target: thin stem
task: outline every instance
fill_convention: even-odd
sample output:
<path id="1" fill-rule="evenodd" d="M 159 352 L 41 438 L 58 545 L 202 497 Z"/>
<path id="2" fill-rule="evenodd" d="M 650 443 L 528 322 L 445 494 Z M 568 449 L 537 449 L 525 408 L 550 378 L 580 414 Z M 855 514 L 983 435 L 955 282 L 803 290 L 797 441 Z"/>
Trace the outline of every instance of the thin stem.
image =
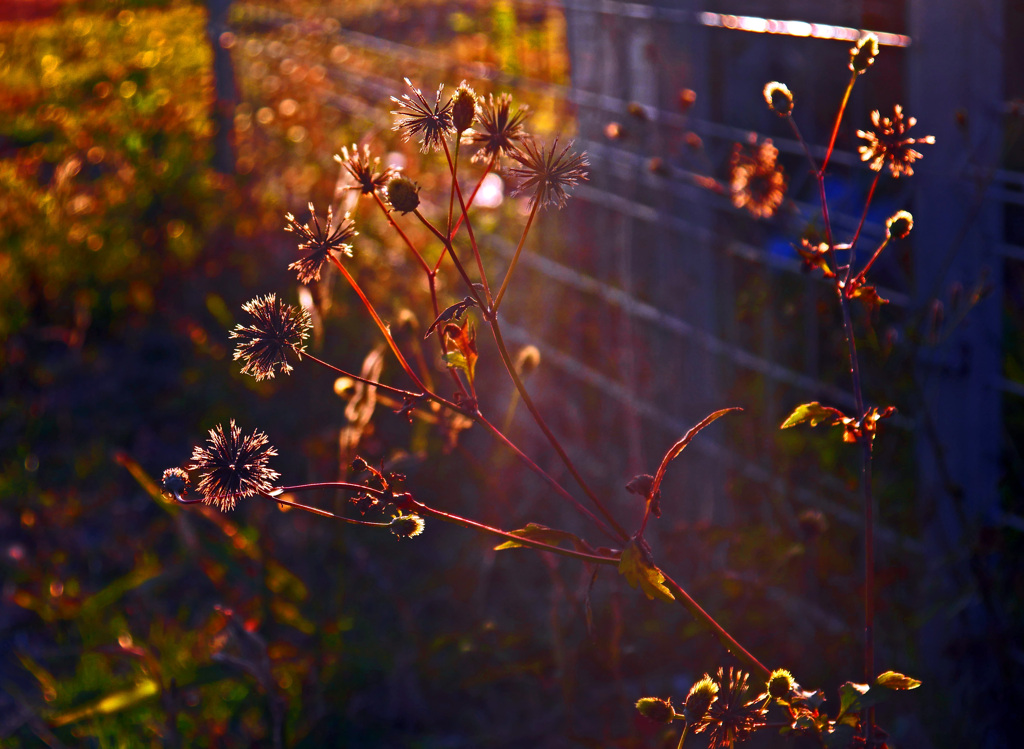
<path id="1" fill-rule="evenodd" d="M 794 133 L 794 135 L 802 147 L 806 157 L 810 164 L 812 171 L 815 175 L 819 174 L 819 169 L 807 143 L 802 134 L 796 122 L 791 116 L 787 116 L 786 119 Z"/>
<path id="2" fill-rule="evenodd" d="M 572 505 L 577 511 L 594 522 L 597 527 L 611 539 L 617 542 L 624 540 L 629 536 L 623 537 L 620 529 L 613 531 L 606 523 L 578 501 L 559 483 L 524 453 L 506 436 L 495 426 L 488 421 L 483 415 L 478 412 L 471 417 L 490 431 L 501 442 L 511 450 L 539 476 L 546 481 L 557 494 Z"/>
<path id="3" fill-rule="evenodd" d="M 387 208 L 378 194 L 375 191 L 373 194 L 377 204 L 384 213 L 389 223 L 398 233 L 412 252 L 426 274 L 432 278 L 433 273 L 429 265 L 405 233 L 393 218 L 391 210 Z"/>
<path id="4" fill-rule="evenodd" d="M 463 198 L 457 175 L 457 167 L 459 151 L 457 142 L 456 147 L 454 163 L 449 155 L 449 162 L 451 166 L 453 178 L 452 185 L 454 194 L 458 196 L 462 216 L 465 220 L 472 250 L 474 255 L 488 304 L 491 302 L 491 294 L 479 250 L 468 213 L 468 207 Z M 454 241 L 454 236 L 450 214 L 449 219 L 449 241 Z M 447 143 L 445 142 L 445 152 L 449 153 Z"/>
<path id="5" fill-rule="evenodd" d="M 450 238 L 443 234 L 426 219 L 418 210 L 412 211 L 419 219 L 444 245 L 468 289 L 482 310 L 486 310 L 486 306 L 480 297 L 474 285 L 461 262 L 456 255 Z M 445 256 L 442 252 L 441 259 Z"/>
<path id="6" fill-rule="evenodd" d="M 620 541 L 628 540 L 629 535 L 608 511 L 580 474 L 556 437 L 546 424 L 539 410 L 533 402 L 514 366 L 502 336 L 497 318 L 493 317 L 489 322 L 501 358 L 520 396 L 537 424 L 577 483 L 615 531 Z"/>
<path id="7" fill-rule="evenodd" d="M 514 254 L 511 262 L 498 293 L 491 308 L 491 314 L 495 316 L 500 305 L 521 252 L 525 243 L 526 238 L 531 227 L 540 203 L 538 195 L 535 195 L 529 216 Z"/>
<path id="8" fill-rule="evenodd" d="M 853 253 L 865 222 L 867 213 L 872 202 L 874 193 L 880 178 L 882 172 L 876 172 L 874 179 L 870 188 L 860 220 L 856 230 L 850 242 L 851 256 L 851 261 L 846 278 L 849 279 L 849 275 L 852 270 L 852 263 Z"/>
<path id="9" fill-rule="evenodd" d="M 852 287 L 855 288 L 859 283 L 863 281 L 867 273 L 889 242 L 889 236 L 887 236 L 876 250 L 872 256 L 859 273 L 854 278 L 852 282 Z"/>
<path id="10" fill-rule="evenodd" d="M 404 505 L 424 515 L 436 518 L 443 521 L 456 524 L 529 547 L 592 563 L 617 566 L 620 562 L 617 557 L 594 555 L 544 543 L 523 536 L 508 532 L 462 517 L 431 508 L 410 498 Z"/>
<path id="11" fill-rule="evenodd" d="M 484 179 L 491 171 L 495 165 L 497 156 L 493 154 L 470 196 L 466 204 L 466 211 L 472 206 L 478 192 L 483 183 Z M 455 225 L 452 230 L 452 235 L 457 234 L 463 220 L 464 216 L 460 216 L 456 221 Z"/>
<path id="12" fill-rule="evenodd" d="M 389 523 L 374 522 L 357 520 L 311 506 L 284 499 L 279 496 L 272 495 L 268 493 L 260 493 L 259 496 L 284 505 L 320 516 L 330 518 L 354 525 L 377 527 L 388 527 Z"/>
<path id="13" fill-rule="evenodd" d="M 826 169 L 832 153 L 842 118 L 852 90 L 858 76 L 858 72 L 852 72 L 851 76 L 843 95 L 832 131 L 828 148 L 819 172 L 819 174 L 823 174 Z"/>
<path id="14" fill-rule="evenodd" d="M 658 568 L 664 578 L 664 583 L 683 606 L 697 619 L 713 630 L 721 642 L 732 655 L 741 661 L 750 669 L 758 672 L 766 679 L 771 676 L 771 671 L 762 664 L 744 648 L 677 583 Z"/>
<path id="15" fill-rule="evenodd" d="M 677 746 L 677 749 L 683 749 L 684 743 L 687 737 L 690 726 L 688 722 L 684 727 L 684 728 Z"/>
<path id="16" fill-rule="evenodd" d="M 425 392 L 429 392 L 425 386 L 408 363 L 392 337 L 389 328 L 381 319 L 373 306 L 356 281 L 341 262 L 331 253 L 330 258 L 338 268 L 355 291 L 372 317 L 385 338 L 389 346 L 398 359 L 400 364 L 413 381 L 416 386 Z"/>
<path id="17" fill-rule="evenodd" d="M 405 398 L 409 398 L 418 399 L 424 397 L 425 393 L 417 393 L 392 386 L 360 376 L 337 367 L 306 352 L 302 352 L 302 356 L 316 363 L 341 375 L 373 387 L 390 392 Z"/>

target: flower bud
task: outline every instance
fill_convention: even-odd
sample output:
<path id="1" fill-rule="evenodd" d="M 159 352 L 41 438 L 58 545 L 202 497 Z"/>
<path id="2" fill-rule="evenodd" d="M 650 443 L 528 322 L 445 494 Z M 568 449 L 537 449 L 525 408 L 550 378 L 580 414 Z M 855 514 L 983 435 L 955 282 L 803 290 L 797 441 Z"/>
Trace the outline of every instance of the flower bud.
<path id="1" fill-rule="evenodd" d="M 169 468 L 163 472 L 161 480 L 161 485 L 164 492 L 169 495 L 179 498 L 186 493 L 189 483 L 189 476 L 182 468 Z"/>
<path id="2" fill-rule="evenodd" d="M 474 90 L 463 81 L 458 88 L 452 100 L 452 122 L 457 132 L 461 133 L 468 129 L 472 124 L 476 114 L 477 104 L 477 97 Z"/>
<path id="3" fill-rule="evenodd" d="M 705 716 L 710 706 L 717 698 L 720 686 L 706 674 L 703 678 L 694 684 L 687 697 L 684 708 L 684 714 L 688 723 L 695 723 Z"/>
<path id="4" fill-rule="evenodd" d="M 389 528 L 394 535 L 400 538 L 411 538 L 421 534 L 424 530 L 425 524 L 424 520 L 420 517 L 414 514 L 408 515 L 399 515 L 393 518 L 389 526 Z"/>
<path id="5" fill-rule="evenodd" d="M 913 228 L 913 219 L 912 214 L 904 210 L 900 210 L 886 221 L 886 226 L 887 236 L 902 239 L 909 235 Z"/>
<path id="6" fill-rule="evenodd" d="M 387 186 L 387 197 L 393 208 L 403 213 L 408 213 L 416 210 L 420 202 L 418 195 L 418 187 L 408 178 L 400 176 L 392 179 Z"/>
<path id="7" fill-rule="evenodd" d="M 850 51 L 850 60 L 849 69 L 859 75 L 864 73 L 874 62 L 875 58 L 879 53 L 879 49 L 877 37 L 873 34 L 869 33 L 862 37 Z"/>
<path id="8" fill-rule="evenodd" d="M 662 723 L 669 723 L 674 719 L 676 714 L 671 704 L 670 700 L 665 700 L 653 697 L 643 697 L 636 703 L 636 707 L 641 715 L 651 720 Z"/>
<path id="9" fill-rule="evenodd" d="M 793 95 L 785 84 L 774 81 L 769 83 L 764 87 L 763 94 L 766 101 L 771 109 L 781 117 L 789 116 L 793 110 L 794 102 Z"/>
<path id="10" fill-rule="evenodd" d="M 767 684 L 767 691 L 770 696 L 777 699 L 785 699 L 789 697 L 794 690 L 796 686 L 795 682 L 790 672 L 784 669 L 777 669 L 772 672 Z"/>

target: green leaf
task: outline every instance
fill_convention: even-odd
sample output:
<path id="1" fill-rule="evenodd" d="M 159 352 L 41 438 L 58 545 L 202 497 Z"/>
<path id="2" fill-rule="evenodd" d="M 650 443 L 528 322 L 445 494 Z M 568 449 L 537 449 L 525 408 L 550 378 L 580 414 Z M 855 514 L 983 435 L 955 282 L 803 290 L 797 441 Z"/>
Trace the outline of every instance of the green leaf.
<path id="1" fill-rule="evenodd" d="M 817 402 L 812 402 L 799 405 L 784 422 L 780 428 L 784 429 L 789 428 L 804 422 L 809 422 L 812 427 L 825 423 L 829 425 L 840 423 L 847 418 L 842 412 L 834 408 L 824 406 Z"/>
<path id="2" fill-rule="evenodd" d="M 665 578 L 657 568 L 651 563 L 643 549 L 637 544 L 637 538 L 632 538 L 622 551 L 618 569 L 621 574 L 625 576 L 630 585 L 635 588 L 639 586 L 649 599 L 657 598 L 664 601 L 671 601 L 675 600 L 673 595 L 664 584 Z"/>
<path id="3" fill-rule="evenodd" d="M 525 528 L 509 531 L 509 533 L 518 536 L 554 546 L 559 546 L 565 541 L 578 550 L 592 553 L 588 544 L 580 538 L 569 532 L 551 528 L 535 523 L 529 523 Z M 495 550 L 503 550 L 515 548 L 526 548 L 526 545 L 509 540 L 495 547 Z"/>
<path id="4" fill-rule="evenodd" d="M 840 687 L 841 708 L 835 722 L 856 726 L 858 722 L 857 713 L 863 710 L 875 706 L 891 697 L 891 692 L 876 689 L 872 690 L 869 685 L 847 682 Z"/>
<path id="5" fill-rule="evenodd" d="M 907 690 L 914 689 L 922 685 L 921 681 L 897 672 L 891 671 L 886 671 L 878 676 L 875 681 L 876 685 L 895 690 Z"/>
<path id="6" fill-rule="evenodd" d="M 851 712 L 860 698 L 870 690 L 869 685 L 850 682 L 846 682 L 840 688 L 840 715 Z"/>
<path id="7" fill-rule="evenodd" d="M 853 745 L 856 732 L 855 727 L 847 724 L 840 724 L 835 726 L 834 730 L 828 733 L 823 738 L 826 749 L 846 749 Z"/>

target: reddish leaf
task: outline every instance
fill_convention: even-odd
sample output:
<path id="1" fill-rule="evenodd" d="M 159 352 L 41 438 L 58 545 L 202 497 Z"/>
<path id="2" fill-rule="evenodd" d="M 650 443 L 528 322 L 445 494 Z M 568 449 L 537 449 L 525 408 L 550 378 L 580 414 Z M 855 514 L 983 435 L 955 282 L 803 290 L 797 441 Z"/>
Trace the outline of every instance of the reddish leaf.
<path id="1" fill-rule="evenodd" d="M 722 416 L 732 411 L 743 410 L 737 407 L 731 407 L 714 412 L 688 431 L 685 435 L 670 448 L 663 458 L 656 473 L 648 495 L 649 500 L 657 496 L 669 462 L 678 456 L 701 430 Z"/>
<path id="2" fill-rule="evenodd" d="M 445 353 L 445 359 L 449 366 L 454 366 L 464 371 L 471 385 L 473 384 L 475 375 L 475 367 L 478 357 L 476 342 L 476 333 L 468 317 L 461 327 L 453 323 L 448 323 L 443 330 L 444 337 L 455 346 L 457 351 Z"/>
<path id="3" fill-rule="evenodd" d="M 452 320 L 459 320 L 464 312 L 470 307 L 474 307 L 478 306 L 476 301 L 471 297 L 467 296 L 462 301 L 450 306 L 441 312 L 427 330 L 424 338 L 428 338 L 442 322 L 448 322 Z"/>

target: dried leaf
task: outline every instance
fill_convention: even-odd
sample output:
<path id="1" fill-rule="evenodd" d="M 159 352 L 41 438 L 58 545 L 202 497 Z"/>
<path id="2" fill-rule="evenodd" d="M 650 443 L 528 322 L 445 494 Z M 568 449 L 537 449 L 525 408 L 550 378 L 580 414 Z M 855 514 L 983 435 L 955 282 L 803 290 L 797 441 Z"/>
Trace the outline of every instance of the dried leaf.
<path id="1" fill-rule="evenodd" d="M 888 300 L 879 296 L 875 287 L 863 285 L 857 287 L 848 293 L 848 297 L 852 299 L 859 299 L 864 305 L 868 312 L 872 315 L 879 309 L 882 304 L 887 304 Z"/>
<path id="2" fill-rule="evenodd" d="M 467 295 L 462 301 L 450 306 L 441 312 L 440 314 L 428 328 L 424 337 L 425 339 L 429 337 L 442 322 L 448 323 L 452 320 L 458 321 L 467 309 L 478 306 L 476 300 Z"/>
<path id="3" fill-rule="evenodd" d="M 447 364 L 463 370 L 472 386 L 475 375 L 475 367 L 478 357 L 476 342 L 476 334 L 472 322 L 468 319 L 463 322 L 461 327 L 453 323 L 448 323 L 443 330 L 444 337 L 456 347 L 457 351 L 446 353 L 444 357 Z"/>
<path id="4" fill-rule="evenodd" d="M 591 547 L 584 541 L 575 535 L 569 532 L 551 528 L 537 523 L 531 523 L 520 529 L 509 531 L 510 534 L 518 536 L 554 546 L 559 546 L 565 541 L 577 550 L 587 553 L 594 553 Z M 509 540 L 495 547 L 495 551 L 515 548 L 526 548 L 526 545 Z"/>
<path id="5" fill-rule="evenodd" d="M 634 536 L 625 547 L 622 552 L 618 569 L 633 588 L 639 587 L 649 599 L 657 598 L 666 602 L 675 600 L 670 590 L 664 585 L 665 579 L 661 573 L 652 563 Z"/>

